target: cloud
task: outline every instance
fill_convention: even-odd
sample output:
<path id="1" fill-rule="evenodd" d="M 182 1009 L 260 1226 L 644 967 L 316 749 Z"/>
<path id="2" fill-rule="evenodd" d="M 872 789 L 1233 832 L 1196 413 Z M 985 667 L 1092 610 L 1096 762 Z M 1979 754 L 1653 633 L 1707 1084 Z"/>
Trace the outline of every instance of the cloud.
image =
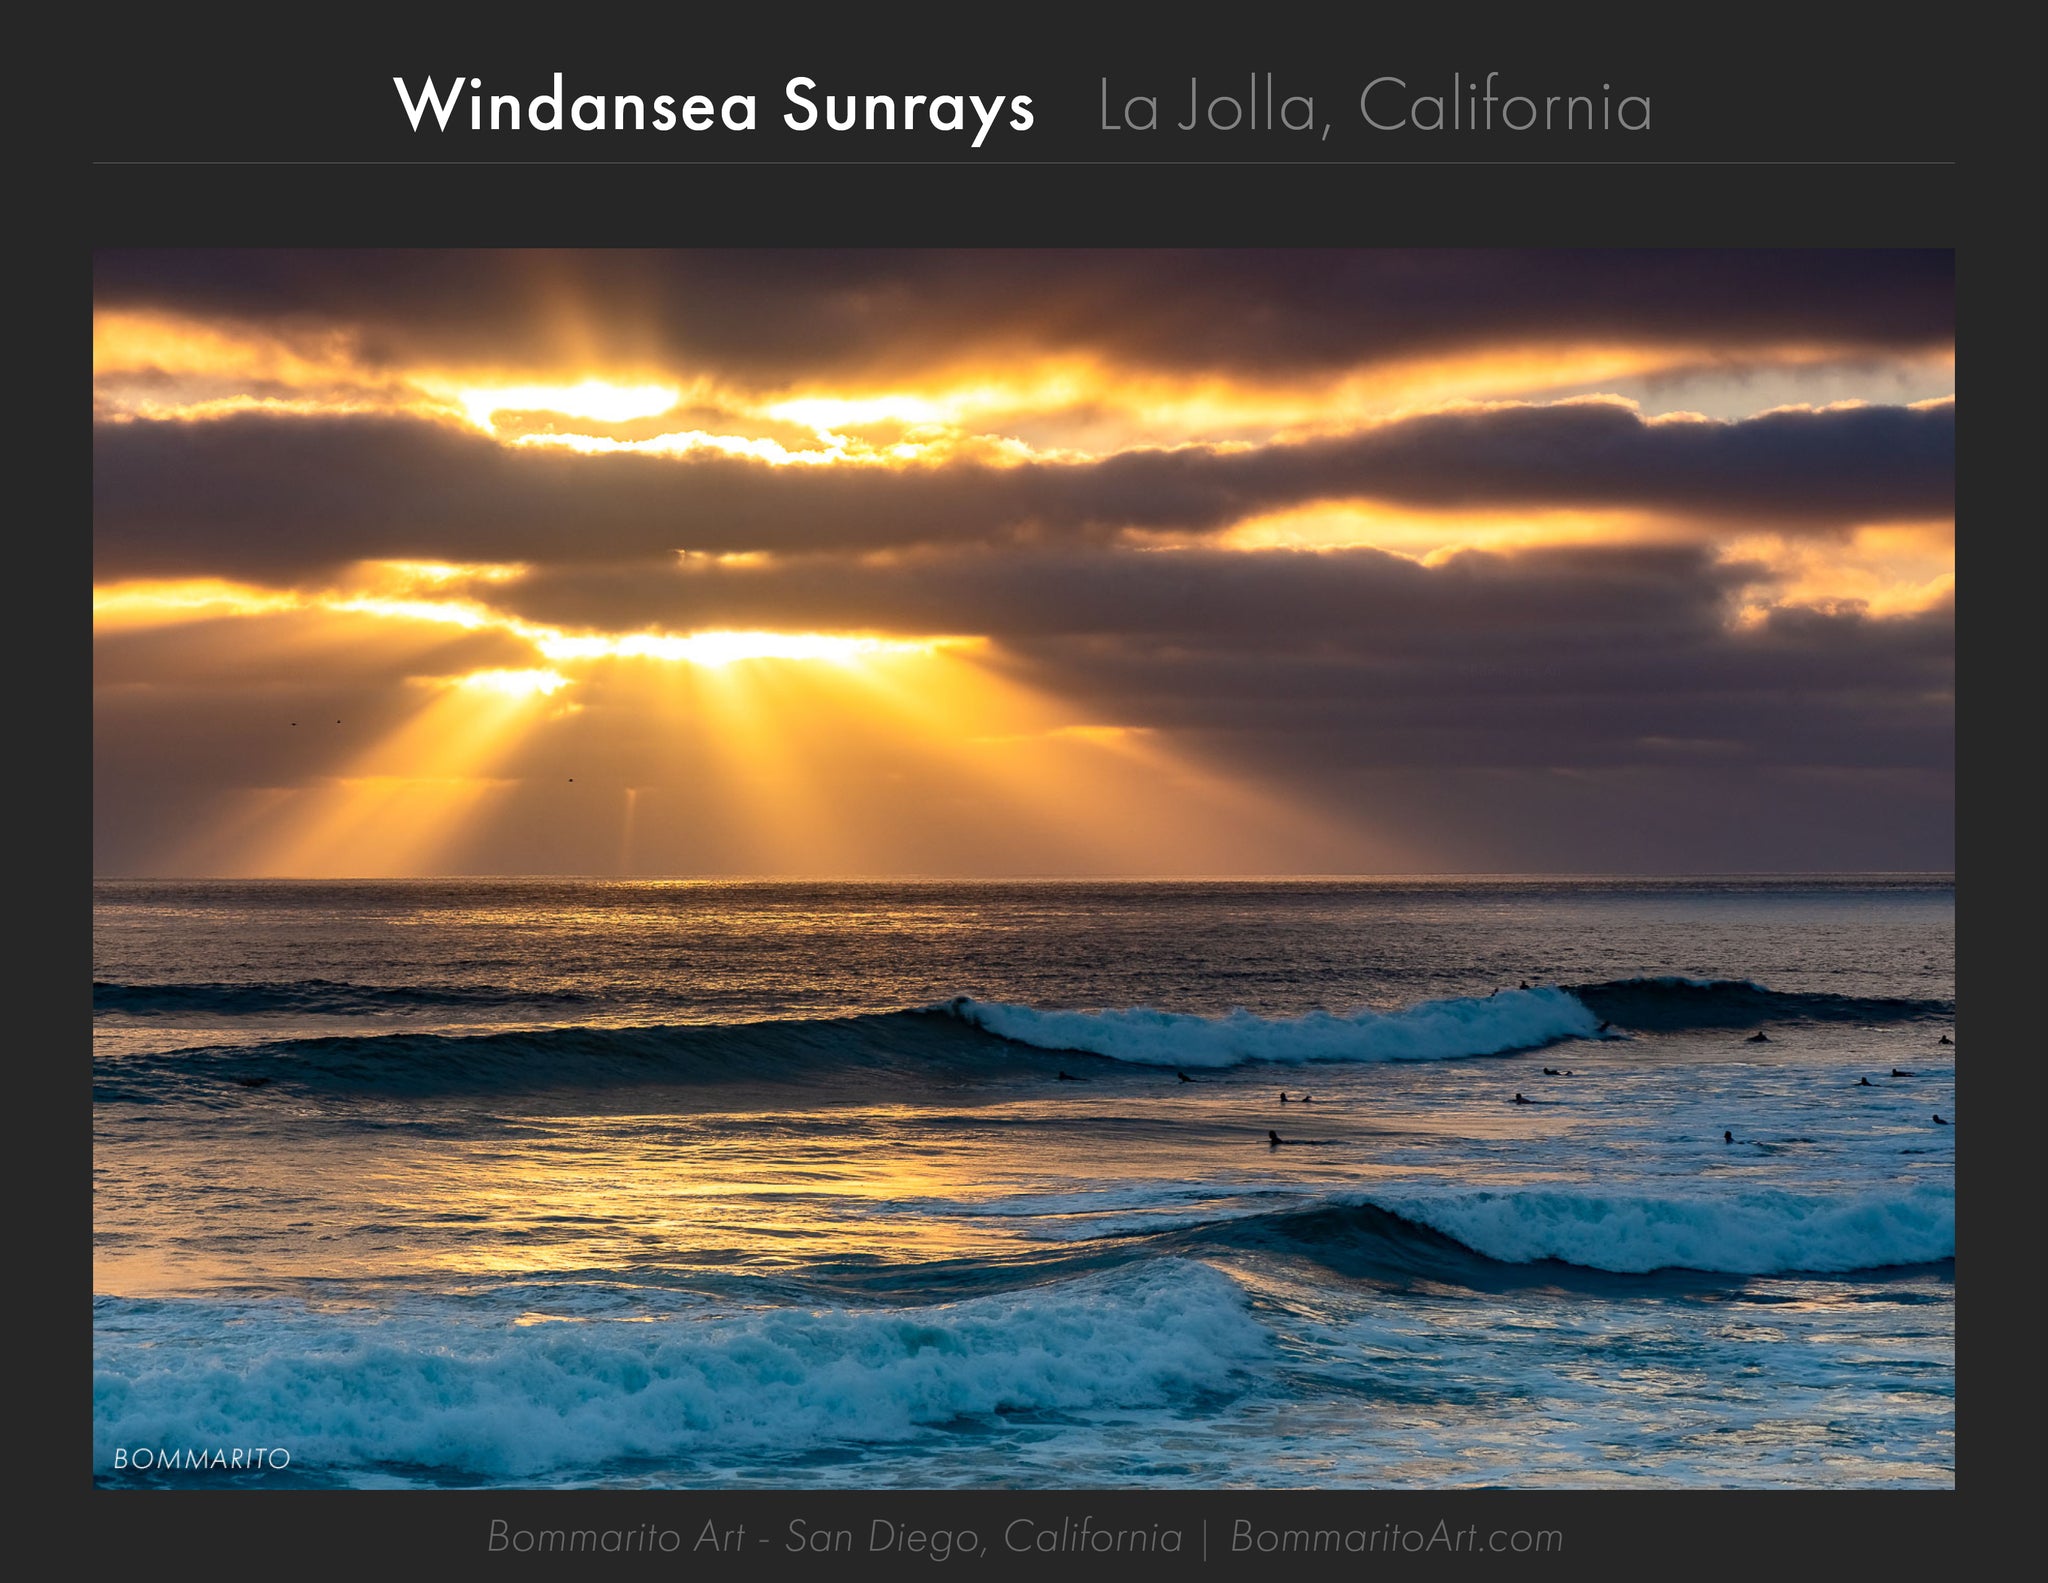
<path id="1" fill-rule="evenodd" d="M 1945 347 L 1953 338 L 1953 254 L 1937 250 L 1071 250 L 311 251 L 104 251 L 95 257 L 95 303 L 102 308 L 163 311 L 227 321 L 309 343 L 342 336 L 365 366 L 391 368 L 423 362 L 499 366 L 662 364 L 751 389 L 805 380 L 876 379 L 1019 352 L 1097 358 L 1129 369 L 1272 380 L 1513 344 L 1621 342 L 1713 347 L 1725 359 L 1793 346 L 1869 353 Z"/>
<path id="2" fill-rule="evenodd" d="M 259 823 L 303 793 L 448 757 L 447 723 L 489 713 L 447 679 L 541 664 L 533 633 L 740 630 L 978 636 L 986 642 L 881 673 L 660 669 L 657 660 L 560 658 L 567 685 L 543 699 L 496 701 L 504 737 L 470 743 L 460 774 L 495 787 L 512 823 L 466 822 L 461 861 L 516 871 L 617 861 L 581 803 L 664 808 L 665 862 L 915 868 L 939 828 L 955 872 L 1219 862 L 1344 871 L 1403 857 L 1498 869 L 1918 867 L 1951 862 L 1954 610 L 1943 581 L 1956 478 L 1953 400 L 1881 406 L 1834 397 L 1934 390 L 1953 339 L 1953 258 L 1945 252 L 1670 252 L 108 252 L 95 259 L 95 307 L 162 317 L 105 343 L 128 360 L 105 385 L 94 439 L 95 577 L 256 583 L 268 596 L 173 608 L 115 601 L 96 644 L 96 810 L 103 868 L 149 870 L 224 807 Z M 636 444 L 685 428 L 838 455 L 810 418 L 860 437 L 838 460 L 787 466 L 711 448 L 664 456 L 519 444 L 565 421 L 551 406 L 465 423 L 466 368 L 492 389 L 616 378 L 661 386 L 654 404 L 582 421 L 577 437 Z M 1731 417 L 1653 416 L 1615 397 L 1444 403 L 1443 395 L 1614 390 L 1607 368 L 1635 389 L 1708 370 Z M 1229 836 L 1176 853 L 1172 800 L 1205 783 L 1245 794 L 1211 809 Z M 753 826 L 827 830 L 841 816 L 855 833 L 838 846 L 749 848 Z M 389 602 L 338 610 L 350 598 L 467 600 L 468 629 Z M 1277 519 L 1305 541 L 1406 547 L 1253 548 Z M 1119 813 L 1074 809 L 1075 786 L 1114 786 Z M 1041 780 L 1041 826 L 1001 799 Z M 757 817 L 770 783 L 805 819 Z M 918 434 L 918 460 L 873 450 Z M 831 400 L 902 391 L 902 406 Z"/>
<path id="3" fill-rule="evenodd" d="M 1251 447 L 1185 447 L 1124 452 L 1098 461 L 996 465 L 968 460 L 902 466 L 784 467 L 715 453 L 582 455 L 507 445 L 453 426 L 396 417 L 290 418 L 244 415 L 200 422 L 103 422 L 95 432 L 95 554 L 100 576 L 238 571 L 269 576 L 364 558 L 547 562 L 642 559 L 671 552 L 854 550 L 1009 539 L 1101 539 L 1126 529 L 1210 533 L 1257 514 L 1325 499 L 1370 499 L 1419 509 L 1627 507 L 1781 531 L 1839 530 L 1859 523 L 1946 517 L 1953 508 L 1954 403 L 1778 411 L 1739 422 L 1649 420 L 1621 403 L 1475 406 L 1387 421 L 1347 435 Z"/>
<path id="4" fill-rule="evenodd" d="M 1946 767 L 1952 754 L 1953 602 L 1906 616 L 1876 619 L 1859 608 L 1772 607 L 1768 568 L 1720 559 L 1709 546 L 1618 545 L 1459 553 L 1431 566 L 1370 549 L 1329 552 L 1047 548 L 999 551 L 983 548 L 860 563 L 826 556 L 688 571 L 669 563 L 533 571 L 522 577 L 449 589 L 538 627 L 832 630 L 974 634 L 990 640 L 983 662 L 1095 722 L 1230 740 L 1227 756 L 1319 765 L 1577 766 L 1675 762 Z M 227 688 L 357 687 L 484 666 L 519 668 L 540 657 L 507 629 L 449 634 L 401 620 L 382 638 L 367 617 L 252 617 L 234 670 L 237 623 L 205 622 L 103 641 L 102 682 L 162 680 Z M 1762 619 L 1733 619 L 1761 602 Z"/>
<path id="5" fill-rule="evenodd" d="M 1377 552 L 961 551 L 894 566 L 827 559 L 716 572 L 702 608 L 739 624 L 758 612 L 829 625 L 854 614 L 916 626 L 989 630 L 993 643 L 968 660 L 1055 707 L 1047 721 L 1119 728 L 1302 811 L 1243 830 L 1240 866 L 1336 872 L 1400 865 L 1527 870 L 1930 868 L 1952 863 L 1953 607 L 1879 620 L 1853 608 L 1783 608 L 1748 624 L 1728 619 L 1739 602 L 1769 591 L 1762 568 L 1720 562 L 1703 546 L 1621 546 L 1457 555 L 1428 567 Z M 226 622 L 158 629 L 144 648 L 115 646 L 94 719 L 101 870 L 157 872 L 216 802 L 316 787 L 437 694 L 432 686 L 392 685 L 401 674 L 443 675 L 452 664 L 532 665 L 514 638 L 482 632 L 380 654 L 375 632 L 360 631 L 352 663 L 334 666 L 334 645 L 285 642 L 286 618 L 256 617 L 276 638 L 239 668 L 220 665 Z M 543 710 L 581 709 L 536 732 L 491 772 L 536 782 L 512 797 L 527 825 L 569 848 L 480 828 L 460 862 L 487 871 L 528 872 L 541 860 L 602 869 L 616 854 L 551 803 L 569 774 L 612 815 L 624 785 L 684 787 L 721 764 L 691 713 L 648 717 L 634 701 L 645 689 L 694 685 L 632 660 L 566 668 L 576 679 Z M 1214 864 L 1213 849 L 1123 845 L 1084 861 L 1020 827 L 960 816 L 976 795 L 898 740 L 849 719 L 823 738 L 806 725 L 796 784 L 867 832 L 847 871 L 1019 872 Z M 479 591 L 532 616 L 613 612 L 630 584 L 696 580 L 653 566 L 596 575 L 552 572 Z M 671 830 L 670 868 L 744 866 L 745 819 L 707 808 Z M 1088 749 L 1056 736 L 1003 749 L 1023 784 Z M 970 753 L 977 732 L 1002 729 L 972 712 L 972 687 L 932 723 Z M 1176 805 L 1170 784 L 1149 789 L 1164 820 Z M 794 676 L 749 695 L 765 702 Z"/>
<path id="6" fill-rule="evenodd" d="M 627 624 L 661 610 L 674 623 L 748 625 L 775 617 L 792 625 L 986 633 L 1012 675 L 1107 724 L 1165 730 L 1293 780 L 1322 781 L 1344 767 L 1879 766 L 1945 771 L 1952 762 L 1953 606 L 1948 601 L 1914 615 L 1877 620 L 1856 607 L 1773 609 L 1757 622 L 1731 620 L 1741 604 L 1770 593 L 1766 568 L 1721 560 L 1706 546 L 1623 546 L 1461 553 L 1431 567 L 1373 550 L 1330 552 L 966 551 L 907 562 L 853 565 L 826 558 L 742 568 L 543 573 L 494 589 L 494 597 L 535 621 Z"/>

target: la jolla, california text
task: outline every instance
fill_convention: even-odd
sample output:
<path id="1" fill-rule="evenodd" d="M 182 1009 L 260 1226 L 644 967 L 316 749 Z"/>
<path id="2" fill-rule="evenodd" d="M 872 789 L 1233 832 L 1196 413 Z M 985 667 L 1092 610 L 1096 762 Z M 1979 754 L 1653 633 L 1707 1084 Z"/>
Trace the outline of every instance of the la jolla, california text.
<path id="1" fill-rule="evenodd" d="M 1357 94 L 1357 113 L 1374 132 L 1597 130 L 1648 131 L 1651 123 L 1651 102 L 1646 95 L 1614 96 L 1612 85 L 1604 82 L 1598 95 L 1503 91 L 1498 70 L 1471 77 L 1455 71 L 1444 80 L 1428 82 L 1387 75 L 1374 78 Z M 1271 72 L 1252 72 L 1219 85 L 1191 76 L 1184 92 L 1114 92 L 1107 76 L 1100 81 L 1100 129 L 1104 131 L 1244 131 L 1329 132 L 1329 123 L 1318 121 L 1313 95 L 1287 92 Z"/>
<path id="2" fill-rule="evenodd" d="M 563 73 L 555 72 L 551 91 L 526 97 L 486 92 L 482 79 L 459 76 L 442 88 L 429 76 L 416 94 L 402 77 L 393 77 L 406 116 L 415 132 L 430 124 L 442 131 L 464 127 L 474 131 L 754 131 L 758 123 L 757 96 L 735 93 L 718 100 L 702 93 L 687 96 L 585 93 L 566 98 Z M 783 96 L 792 108 L 780 117 L 789 130 L 883 131 L 928 129 L 972 133 L 972 147 L 979 148 L 1007 111 L 1006 128 L 1023 133 L 1035 124 L 1029 95 L 917 94 L 818 94 L 816 80 L 800 75 L 787 80 Z"/>

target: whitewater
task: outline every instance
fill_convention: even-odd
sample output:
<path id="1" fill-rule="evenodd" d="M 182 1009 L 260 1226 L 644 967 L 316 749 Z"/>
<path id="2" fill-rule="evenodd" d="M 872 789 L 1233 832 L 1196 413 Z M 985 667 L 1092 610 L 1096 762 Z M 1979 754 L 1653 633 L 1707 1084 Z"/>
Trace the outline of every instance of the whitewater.
<path id="1" fill-rule="evenodd" d="M 1956 1111 L 1952 885 L 1943 876 L 1852 879 L 793 886 L 506 881 L 96 886 L 94 1476 L 99 1482 L 345 1486 L 1922 1486 L 1953 1485 Z M 164 1474 L 128 1453 L 192 1438 L 290 1447 L 286 1470 Z"/>

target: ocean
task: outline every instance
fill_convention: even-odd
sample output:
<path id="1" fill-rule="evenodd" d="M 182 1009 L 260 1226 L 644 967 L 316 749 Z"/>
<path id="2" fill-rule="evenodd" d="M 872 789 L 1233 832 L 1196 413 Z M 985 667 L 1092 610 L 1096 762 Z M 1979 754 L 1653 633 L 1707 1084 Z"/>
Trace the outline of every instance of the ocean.
<path id="1" fill-rule="evenodd" d="M 1827 878 L 904 884 L 568 880 L 95 883 L 93 1475 L 101 1485 L 317 1487 L 1952 1487 L 1954 1483 L 1954 885 L 1945 875 Z"/>

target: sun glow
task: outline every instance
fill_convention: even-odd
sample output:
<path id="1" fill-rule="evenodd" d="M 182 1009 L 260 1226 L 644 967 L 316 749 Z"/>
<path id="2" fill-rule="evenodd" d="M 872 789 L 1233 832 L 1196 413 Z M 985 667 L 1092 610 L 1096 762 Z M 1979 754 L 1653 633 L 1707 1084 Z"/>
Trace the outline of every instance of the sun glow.
<path id="1" fill-rule="evenodd" d="M 309 416 L 376 411 L 456 420 L 503 443 L 683 456 L 711 449 L 782 464 L 902 465 L 972 447 L 996 461 L 1022 456 L 1093 459 L 1134 447 L 1276 439 L 1331 432 L 1444 403 L 1478 399 L 1546 400 L 1717 368 L 1725 354 L 1678 338 L 1636 343 L 1530 341 L 1377 361 L 1279 380 L 1123 363 L 1095 353 L 980 347 L 907 376 L 901 369 L 855 374 L 833 387 L 757 388 L 733 373 L 682 369 L 652 361 L 587 365 L 566 379 L 536 364 L 392 367 L 340 331 L 282 333 L 153 313 L 106 311 L 95 316 L 95 409 L 116 420 L 191 421 L 249 411 Z M 1752 366 L 1788 372 L 1828 369 L 1854 353 L 1835 344 L 1790 341 L 1756 349 L 1730 379 Z M 689 411 L 694 421 L 650 433 L 648 421 Z M 1939 379 L 1941 358 L 1922 357 L 1917 378 Z M 548 420 L 539 430 L 509 420 L 522 413 Z"/>
<path id="2" fill-rule="evenodd" d="M 156 581 L 132 581 L 93 588 L 93 615 L 96 628 L 115 629 L 197 621 L 222 616 L 242 616 L 301 608 L 304 601 L 293 591 L 264 589 L 219 579 L 184 579 Z"/>
<path id="3" fill-rule="evenodd" d="M 547 696 L 568 685 L 568 679 L 556 671 L 537 670 L 491 670 L 474 672 L 460 678 L 457 685 L 466 688 L 494 692 L 515 697 L 539 695 Z"/>
<path id="4" fill-rule="evenodd" d="M 1207 547 L 1254 553 L 1273 550 L 1332 551 L 1375 548 L 1416 560 L 1433 561 L 1465 549 L 1511 550 L 1544 546 L 1655 541 L 1676 531 L 1640 511 L 1569 509 L 1435 510 L 1357 502 L 1320 502 L 1246 518 L 1218 535 L 1132 535 L 1142 542 L 1165 548 Z"/>
<path id="5" fill-rule="evenodd" d="M 1005 854 L 1028 851 L 1060 873 L 1134 862 L 1152 871 L 1256 867 L 1259 842 L 1312 843 L 1337 838 L 1314 812 L 1203 766 L 1158 732 L 1092 717 L 1029 684 L 986 639 L 971 636 L 715 629 L 690 632 L 574 633 L 534 625 L 454 594 L 479 588 L 440 562 L 405 568 L 382 563 L 357 569 L 362 582 L 392 593 L 300 592 L 284 597 L 225 583 L 122 585 L 102 592 L 102 610 L 142 613 L 152 629 L 181 621 L 217 635 L 224 622 L 250 617 L 248 684 L 284 758 L 268 779 L 226 790 L 178 856 L 188 872 L 315 876 L 460 872 L 505 824 L 555 831 L 565 869 L 585 872 L 912 873 L 1008 866 Z M 335 706 L 312 737 L 293 683 L 275 693 L 269 669 L 315 638 L 363 663 L 412 674 L 400 709 L 383 711 L 356 734 L 356 706 Z M 528 653 L 448 670 L 449 658 L 490 643 Z M 904 799 L 916 798 L 921 817 L 904 820 Z"/>
<path id="6" fill-rule="evenodd" d="M 956 637 L 901 639 L 864 635 L 754 631 L 707 631 L 680 635 L 651 634 L 556 636 L 537 638 L 536 648 L 551 661 L 616 657 L 682 661 L 718 669 L 742 661 L 761 659 L 819 661 L 844 667 L 875 655 L 930 654 L 941 649 L 971 646 L 976 640 Z"/>
<path id="7" fill-rule="evenodd" d="M 618 659 L 650 659 L 717 669 L 752 660 L 811 662 L 846 667 L 878 658 L 977 648 L 983 640 L 970 635 L 893 635 L 880 633 L 706 629 L 693 631 L 577 632 L 534 623 L 455 593 L 436 594 L 437 587 L 460 582 L 498 583 L 516 577 L 519 568 L 492 566 L 469 568 L 436 563 L 377 562 L 358 568 L 362 580 L 389 592 L 271 589 L 214 579 L 122 582 L 94 589 L 94 622 L 106 630 L 291 612 L 330 613 L 394 622 L 451 626 L 473 632 L 496 631 L 530 646 L 536 656 L 556 663 Z M 496 667 L 467 678 L 464 684 L 501 690 L 553 692 L 569 679 L 544 668 Z M 720 557 L 740 565 L 756 564 L 755 558 Z"/>
<path id="8" fill-rule="evenodd" d="M 1750 562 L 1767 569 L 1769 579 L 1745 614 L 1751 623 L 1780 604 L 1827 608 L 1858 607 L 1870 616 L 1895 617 L 1921 613 L 1953 599 L 1955 587 L 1954 524 L 1938 522 L 1861 528 L 1841 538 L 1818 543 L 1784 535 L 1754 534 L 1732 539 L 1722 551 L 1730 563 Z"/>
<path id="9" fill-rule="evenodd" d="M 487 431 L 493 430 L 495 415 L 501 412 L 538 411 L 612 424 L 657 415 L 673 408 L 682 397 L 679 388 L 655 384 L 619 385 L 591 377 L 573 385 L 517 385 L 504 387 L 459 389 L 452 393 L 471 423 Z"/>

